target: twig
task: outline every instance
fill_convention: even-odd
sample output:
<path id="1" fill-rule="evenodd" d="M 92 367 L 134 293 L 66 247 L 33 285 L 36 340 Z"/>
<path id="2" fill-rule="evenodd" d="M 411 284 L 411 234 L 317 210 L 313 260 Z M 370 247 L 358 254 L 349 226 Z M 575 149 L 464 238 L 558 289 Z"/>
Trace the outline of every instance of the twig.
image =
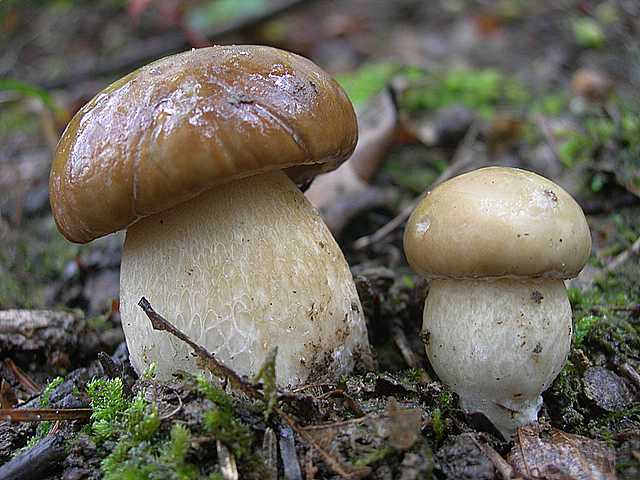
<path id="1" fill-rule="evenodd" d="M 362 409 L 357 402 L 342 389 L 337 389 L 323 394 L 317 398 L 321 399 L 335 397 L 343 398 L 348 405 L 354 414 L 358 417 L 362 417 L 366 415 Z"/>
<path id="2" fill-rule="evenodd" d="M 42 387 L 37 384 L 23 371 L 16 365 L 12 359 L 8 358 L 5 360 L 5 364 L 12 372 L 22 387 L 31 395 L 35 395 L 41 393 Z"/>
<path id="3" fill-rule="evenodd" d="M 50 408 L 13 408 L 9 409 L 0 409 L 0 420 L 6 420 L 12 422 L 30 422 L 53 421 L 62 421 L 79 420 L 88 421 L 93 411 L 89 408 L 62 409 Z"/>
<path id="4" fill-rule="evenodd" d="M 640 374 L 628 363 L 626 362 L 620 366 L 620 371 L 626 375 L 632 382 L 636 387 L 640 388 Z"/>
<path id="5" fill-rule="evenodd" d="M 513 469 L 505 459 L 494 449 L 490 445 L 479 442 L 473 435 L 469 435 L 472 440 L 485 456 L 487 456 L 501 476 L 505 480 L 509 480 L 514 478 L 514 473 Z"/>
<path id="6" fill-rule="evenodd" d="M 411 368 L 419 368 L 421 367 L 419 358 L 412 349 L 403 329 L 401 320 L 398 318 L 394 318 L 391 323 L 391 330 L 393 339 L 407 365 Z"/>
<path id="7" fill-rule="evenodd" d="M 548 145 L 552 152 L 554 158 L 558 164 L 562 165 L 562 161 L 558 152 L 557 144 L 545 118 L 542 114 L 535 115 L 535 120 L 536 124 L 542 133 Z"/>
<path id="8" fill-rule="evenodd" d="M 479 124 L 476 120 L 469 128 L 453 157 L 450 165 L 433 183 L 430 188 L 432 188 L 456 175 L 472 161 L 473 157 L 471 153 L 472 148 L 476 141 L 479 130 Z M 375 232 L 371 234 L 359 238 L 353 244 L 354 250 L 360 250 L 383 239 L 404 223 L 411 213 L 422 200 L 427 192 L 425 192 L 416 198 L 408 205 L 394 218 Z"/>
<path id="9" fill-rule="evenodd" d="M 311 389 L 317 389 L 315 388 L 324 389 L 325 387 L 330 388 L 334 388 L 334 384 L 328 383 L 313 383 L 311 384 L 307 384 L 293 389 L 292 393 L 300 393 L 306 390 Z"/>
<path id="10" fill-rule="evenodd" d="M 614 271 L 627 261 L 633 256 L 636 256 L 640 254 L 640 235 L 629 248 L 612 259 L 602 270 L 603 273 L 608 273 Z"/>
<path id="11" fill-rule="evenodd" d="M 191 347 L 199 358 L 201 366 L 209 370 L 216 375 L 225 378 L 233 388 L 254 399 L 265 401 L 264 396 L 251 383 L 244 379 L 234 371 L 216 359 L 214 354 L 209 352 L 191 339 L 156 312 L 146 298 L 142 297 L 138 304 L 143 310 L 151 322 L 154 330 L 165 331 L 186 343 Z M 338 475 L 348 480 L 356 480 L 369 474 L 371 470 L 367 467 L 352 469 L 344 465 L 330 453 L 325 450 L 310 434 L 289 415 L 277 405 L 273 407 L 273 412 L 288 424 L 308 445 L 317 450 L 320 455 L 330 468 Z"/>
<path id="12" fill-rule="evenodd" d="M 177 391 L 175 392 L 179 403 L 177 407 L 174 410 L 167 414 L 160 417 L 160 420 L 165 420 L 170 418 L 177 414 L 183 407 L 183 402 L 179 393 Z"/>
<path id="13" fill-rule="evenodd" d="M 140 41 L 136 44 L 135 50 L 119 51 L 116 56 L 100 60 L 95 65 L 84 65 L 78 69 L 62 76 L 38 83 L 44 89 L 54 89 L 98 77 L 133 69 L 151 60 L 189 48 L 189 43 L 183 32 L 170 32 L 165 34 Z M 204 32 L 203 36 L 209 39 L 214 39 L 245 31 L 283 14 L 287 13 L 311 1 L 312 0 L 283 0 L 273 7 L 265 11 L 253 15 L 245 16 L 236 20 L 215 27 L 208 31 Z"/>
<path id="14" fill-rule="evenodd" d="M 379 419 L 384 418 L 388 415 L 382 414 L 378 416 L 367 415 L 362 417 L 360 417 L 342 421 L 335 422 L 327 424 L 314 425 L 303 427 L 307 431 L 313 431 L 330 429 L 334 429 L 355 424 L 359 424 L 369 419 Z"/>

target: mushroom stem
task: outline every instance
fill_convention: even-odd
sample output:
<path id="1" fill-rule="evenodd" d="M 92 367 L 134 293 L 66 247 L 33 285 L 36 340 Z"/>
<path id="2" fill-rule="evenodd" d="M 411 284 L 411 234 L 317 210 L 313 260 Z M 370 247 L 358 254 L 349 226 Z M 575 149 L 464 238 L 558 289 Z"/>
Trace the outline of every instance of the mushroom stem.
<path id="1" fill-rule="evenodd" d="M 568 355 L 572 334 L 571 311 L 564 282 L 559 279 L 438 279 L 432 282 L 424 310 L 423 334 L 428 356 L 435 371 L 443 382 L 449 385 L 459 396 L 464 410 L 484 413 L 508 440 L 519 426 L 535 421 L 542 401 L 540 394 L 546 390 L 560 371 Z"/>
<path id="2" fill-rule="evenodd" d="M 255 375 L 269 351 L 278 346 L 277 380 L 280 385 L 296 384 L 322 376 L 334 379 L 352 369 L 355 355 L 368 353 L 368 343 L 362 310 L 348 266 L 341 251 L 317 212 L 285 174 L 277 171 L 242 179 L 217 187 L 171 209 L 142 219 L 128 229 L 121 267 L 121 314 L 132 362 L 138 373 L 156 361 L 158 378 L 167 378 L 177 370 L 198 371 L 196 364 L 185 347 L 166 333 L 153 331 L 143 312 L 136 305 L 141 296 L 146 296 L 156 309 L 197 342 L 214 352 L 225 364 L 244 375 Z"/>

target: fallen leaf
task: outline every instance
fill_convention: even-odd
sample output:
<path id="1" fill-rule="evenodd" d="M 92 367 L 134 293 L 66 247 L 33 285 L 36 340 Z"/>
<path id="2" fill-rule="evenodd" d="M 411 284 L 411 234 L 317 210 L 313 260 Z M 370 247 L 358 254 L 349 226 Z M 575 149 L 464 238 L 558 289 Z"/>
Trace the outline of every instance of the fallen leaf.
<path id="1" fill-rule="evenodd" d="M 615 479 L 615 452 L 602 442 L 585 437 L 564 432 L 548 425 L 536 423 L 520 427 L 516 434 L 515 444 L 509 456 L 509 461 L 516 471 L 527 478 L 553 480 L 602 480 Z"/>
<path id="2" fill-rule="evenodd" d="M 399 408 L 397 402 L 392 398 L 387 406 L 386 413 L 388 417 L 389 437 L 390 444 L 395 448 L 402 451 L 407 450 L 412 447 L 418 438 L 421 428 L 422 422 L 422 418 L 420 410 L 413 408 L 409 409 L 405 408 Z"/>
<path id="3" fill-rule="evenodd" d="M 5 409 L 9 409 L 15 407 L 17 403 L 17 398 L 14 390 L 12 386 L 7 382 L 3 379 L 0 379 L 0 408 Z"/>
<path id="4" fill-rule="evenodd" d="M 359 141 L 352 157 L 336 170 L 317 177 L 304 194 L 318 210 L 334 235 L 338 236 L 348 221 L 361 211 L 373 207 L 386 204 L 390 201 L 389 195 L 386 191 L 373 187 L 368 183 L 381 167 L 387 150 L 393 141 L 397 126 L 397 110 L 390 90 L 386 90 L 375 98 L 365 111 L 358 116 L 359 130 Z"/>

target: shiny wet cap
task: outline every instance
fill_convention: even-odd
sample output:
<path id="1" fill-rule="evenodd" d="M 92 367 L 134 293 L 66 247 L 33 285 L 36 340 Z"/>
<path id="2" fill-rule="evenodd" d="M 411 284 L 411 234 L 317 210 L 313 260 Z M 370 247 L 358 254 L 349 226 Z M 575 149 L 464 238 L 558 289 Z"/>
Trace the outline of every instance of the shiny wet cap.
<path id="1" fill-rule="evenodd" d="M 584 266 L 590 254 L 591 236 L 583 211 L 571 196 L 558 185 L 543 177 L 531 172 L 515 168 L 489 167 L 463 174 L 439 185 L 424 198 L 411 215 L 404 233 L 404 250 L 409 263 L 416 272 L 431 278 L 514 278 L 531 277 L 574 278 Z"/>
<path id="2" fill-rule="evenodd" d="M 126 227 L 141 218 L 165 210 L 229 181 L 277 169 L 285 170 L 294 181 L 303 181 L 321 172 L 335 168 L 351 155 L 357 141 L 357 124 L 353 108 L 341 87 L 325 72 L 310 61 L 292 53 L 264 46 L 215 46 L 186 52 L 158 60 L 120 79 L 98 94 L 72 118 L 57 146 L 50 177 L 50 199 L 54 217 L 60 231 L 71 241 L 83 243 Z"/>

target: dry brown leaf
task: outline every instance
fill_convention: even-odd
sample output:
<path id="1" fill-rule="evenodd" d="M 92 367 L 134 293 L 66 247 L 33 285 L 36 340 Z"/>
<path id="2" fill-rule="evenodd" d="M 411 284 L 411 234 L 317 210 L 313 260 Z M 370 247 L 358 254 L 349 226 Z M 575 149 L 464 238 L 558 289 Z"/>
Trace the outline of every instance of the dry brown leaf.
<path id="1" fill-rule="evenodd" d="M 397 108 L 389 90 L 385 90 L 373 99 L 364 113 L 358 115 L 359 131 L 359 139 L 353 156 L 336 170 L 317 177 L 305 193 L 310 202 L 319 210 L 333 234 L 338 236 L 345 224 L 358 213 L 368 208 L 388 203 L 390 199 L 388 193 L 372 186 L 368 183 L 381 167 L 386 152 L 394 138 L 398 121 Z"/>
<path id="2" fill-rule="evenodd" d="M 10 384 L 3 379 L 0 379 L 0 408 L 5 409 L 10 409 L 16 406 L 17 402 L 18 402 L 17 397 L 13 388 Z"/>
<path id="3" fill-rule="evenodd" d="M 517 432 L 514 446 L 509 456 L 509 461 L 519 474 L 532 479 L 561 480 L 606 480 L 615 479 L 615 453 L 602 442 L 585 437 L 564 432 L 547 425 L 537 423 L 520 427 Z"/>
<path id="4" fill-rule="evenodd" d="M 422 418 L 420 410 L 414 409 L 399 408 L 395 400 L 391 399 L 386 410 L 390 444 L 395 448 L 402 451 L 407 450 L 415 443 L 419 436 L 422 423 Z"/>

